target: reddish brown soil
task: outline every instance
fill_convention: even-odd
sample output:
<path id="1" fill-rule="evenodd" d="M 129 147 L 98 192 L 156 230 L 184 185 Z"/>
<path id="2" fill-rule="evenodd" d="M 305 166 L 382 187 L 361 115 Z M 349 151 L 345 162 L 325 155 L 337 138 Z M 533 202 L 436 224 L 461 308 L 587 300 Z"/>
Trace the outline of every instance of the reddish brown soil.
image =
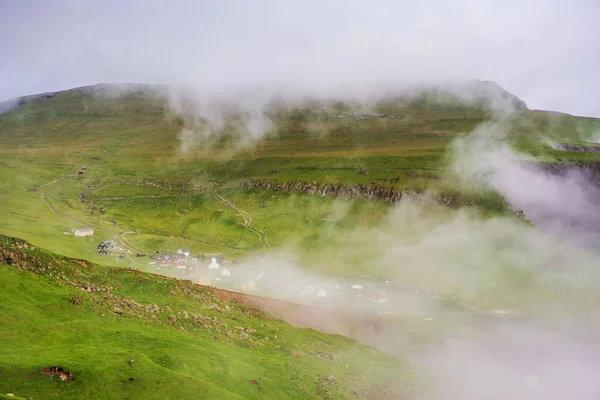
<path id="1" fill-rule="evenodd" d="M 338 309 L 303 305 L 285 301 L 225 290 L 198 284 L 193 284 L 199 287 L 211 289 L 223 297 L 249 307 L 261 310 L 273 316 L 277 317 L 298 328 L 311 329 L 327 333 L 338 334 L 352 338 L 366 345 L 375 345 L 377 336 L 389 327 L 387 322 L 382 318 L 372 315 Z M 150 273 L 151 275 L 166 279 L 176 279 L 162 275 Z M 132 270 L 126 272 L 138 272 Z"/>
<path id="2" fill-rule="evenodd" d="M 267 298 L 219 289 L 213 289 L 223 297 L 248 306 L 259 309 L 284 320 L 295 327 L 312 329 L 328 333 L 339 334 L 353 338 L 368 345 L 384 327 L 384 323 L 380 318 L 370 315 L 362 315 L 356 312 L 344 311 L 339 309 L 314 306 L 307 306 L 275 299 Z"/>

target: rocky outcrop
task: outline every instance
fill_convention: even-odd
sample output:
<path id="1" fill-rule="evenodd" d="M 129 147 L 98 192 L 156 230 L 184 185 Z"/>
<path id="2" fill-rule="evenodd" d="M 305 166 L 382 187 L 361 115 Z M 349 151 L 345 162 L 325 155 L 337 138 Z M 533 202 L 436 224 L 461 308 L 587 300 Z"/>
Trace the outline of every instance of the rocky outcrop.
<path id="1" fill-rule="evenodd" d="M 600 188 L 600 162 L 589 161 L 591 162 L 571 162 L 543 163 L 530 164 L 533 168 L 553 176 L 557 176 L 566 178 L 569 177 L 578 180 L 595 188 Z"/>
<path id="2" fill-rule="evenodd" d="M 600 146 L 590 146 L 578 145 L 566 143 L 560 143 L 552 146 L 556 150 L 566 151 L 570 151 L 584 153 L 600 153 Z"/>
<path id="3" fill-rule="evenodd" d="M 6 247 L 0 244 L 0 265 L 6 265 L 19 266 L 29 261 L 26 253 L 19 249 L 30 247 L 25 243 L 18 243 L 13 247 Z"/>
<path id="4" fill-rule="evenodd" d="M 527 187 L 514 187 L 511 196 L 515 207 L 522 208 L 523 212 L 532 223 L 542 229 L 557 236 L 565 238 L 583 247 L 596 252 L 600 252 L 600 215 L 597 210 L 600 199 L 600 162 L 560 162 L 556 163 L 531 163 L 526 165 L 535 178 L 535 192 Z"/>
<path id="5" fill-rule="evenodd" d="M 325 197 L 338 197 L 346 200 L 357 199 L 372 201 L 380 201 L 386 203 L 393 204 L 398 203 L 402 198 L 416 200 L 422 202 L 435 202 L 447 206 L 456 208 L 462 205 L 474 205 L 474 201 L 469 204 L 464 202 L 454 197 L 442 194 L 436 194 L 410 189 L 398 190 L 394 188 L 388 188 L 375 184 L 363 184 L 351 185 L 297 181 L 282 183 L 267 181 L 246 180 L 238 183 L 238 188 L 245 189 L 258 189 L 278 191 L 289 193 L 303 193 Z"/>

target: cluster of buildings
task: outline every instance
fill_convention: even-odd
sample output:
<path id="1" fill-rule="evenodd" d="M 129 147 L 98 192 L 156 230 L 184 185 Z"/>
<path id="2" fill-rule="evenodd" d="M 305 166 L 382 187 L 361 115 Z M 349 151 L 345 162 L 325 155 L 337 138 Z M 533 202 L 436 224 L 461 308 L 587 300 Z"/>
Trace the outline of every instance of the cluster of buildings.
<path id="1" fill-rule="evenodd" d="M 241 267 L 235 270 L 235 277 L 230 269 L 221 264 L 226 264 L 221 253 L 211 254 L 191 255 L 189 249 L 181 248 L 177 251 L 172 253 L 158 253 L 152 256 L 150 264 L 155 265 L 158 271 L 162 274 L 185 276 L 197 283 L 205 285 L 212 285 L 232 290 L 267 295 L 276 294 L 283 298 L 305 302 L 327 304 L 345 303 L 349 301 L 355 301 L 359 304 L 363 303 L 377 305 L 383 305 L 388 302 L 388 292 L 393 289 L 388 281 L 356 283 L 346 279 L 338 284 L 328 283 L 321 283 L 312 280 L 292 279 L 275 270 L 267 270 L 257 265 Z"/>
<path id="2" fill-rule="evenodd" d="M 157 270 L 164 269 L 171 269 L 177 271 L 182 275 L 202 275 L 203 271 L 215 279 L 220 280 L 221 277 L 226 278 L 231 276 L 231 272 L 228 268 L 224 268 L 219 264 L 223 262 L 223 255 L 220 253 L 207 253 L 195 256 L 191 256 L 189 250 L 185 248 L 180 248 L 176 253 L 158 253 L 150 258 L 155 259 L 149 263 L 156 266 Z M 211 271 L 210 275 L 207 271 Z"/>
<path id="3" fill-rule="evenodd" d="M 217 285 L 247 292 L 261 292 L 268 293 L 285 291 L 287 297 L 298 298 L 328 304 L 351 301 L 366 302 L 377 304 L 387 303 L 388 297 L 387 289 L 393 290 L 388 281 L 382 282 L 354 283 L 347 282 L 339 284 L 315 284 L 315 282 L 289 282 L 274 271 L 265 271 L 261 268 L 244 268 L 237 271 L 234 278 L 230 269 L 220 264 L 226 264 L 222 253 L 206 253 L 193 256 L 187 248 L 180 248 L 175 253 L 156 253 L 150 256 L 151 260 L 149 264 L 153 265 L 163 274 L 185 276 L 201 284 L 208 285 Z M 106 240 L 97 245 L 98 254 L 106 255 L 124 250 L 113 240 Z M 90 227 L 73 231 L 74 236 L 90 236 L 94 233 Z"/>

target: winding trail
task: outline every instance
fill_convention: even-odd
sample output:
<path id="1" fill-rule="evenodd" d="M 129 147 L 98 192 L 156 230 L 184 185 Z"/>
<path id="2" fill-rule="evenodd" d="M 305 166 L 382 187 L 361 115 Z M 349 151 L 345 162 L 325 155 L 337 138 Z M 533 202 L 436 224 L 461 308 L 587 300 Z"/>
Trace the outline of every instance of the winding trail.
<path id="1" fill-rule="evenodd" d="M 70 159 L 66 152 L 62 149 L 59 149 L 60 152 L 64 155 L 66 159 L 69 164 L 75 166 L 75 165 Z"/>
<path id="2" fill-rule="evenodd" d="M 46 193 L 40 192 L 40 189 L 51 185 L 65 179 L 80 176 L 79 171 L 77 173 L 66 175 L 41 185 L 33 190 L 33 192 L 38 192 L 42 201 L 43 201 L 51 212 L 62 217 L 83 225 L 89 226 L 98 231 L 109 233 L 114 236 L 117 241 L 125 245 L 124 247 L 132 249 L 138 252 L 144 252 L 131 244 L 122 237 L 123 233 L 100 227 L 91 224 L 87 221 L 83 221 L 61 212 L 57 210 L 52 202 L 51 203 L 50 197 L 65 198 L 61 196 L 54 196 Z M 83 203 L 88 204 L 84 201 L 85 191 L 80 197 L 80 199 Z M 130 256 L 128 252 L 124 253 L 130 261 L 134 261 Z M 18 191 L 15 191 L 5 196 L 0 202 L 4 201 L 8 196 Z M 70 163 L 71 161 L 63 150 L 61 151 Z"/>
<path id="3" fill-rule="evenodd" d="M 172 195 L 166 194 L 164 195 L 138 195 L 128 196 L 110 197 L 96 198 L 93 200 L 100 201 L 116 201 L 130 199 L 155 198 L 164 198 L 185 197 L 189 197 L 189 195 L 184 194 L 180 194 Z"/>
<path id="4" fill-rule="evenodd" d="M 12 192 L 8 193 L 1 199 L 0 200 L 0 204 L 4 202 L 6 200 L 12 195 L 18 192 L 22 191 L 26 191 L 26 189 L 19 189 Z"/>
<path id="5" fill-rule="evenodd" d="M 39 190 L 51 185 L 57 183 L 62 180 L 78 176 L 78 173 L 73 173 L 75 174 L 71 174 L 60 177 L 52 181 L 45 183 L 40 186 L 36 188 L 35 188 L 31 190 L 35 192 L 39 191 Z"/>
<path id="6" fill-rule="evenodd" d="M 144 251 L 135 247 L 125 240 L 122 235 L 131 232 L 123 232 L 123 233 L 104 228 L 102 228 L 80 220 L 76 218 L 58 211 L 50 200 L 48 194 L 41 193 L 41 198 L 51 212 L 64 218 L 71 220 L 80 224 L 92 227 L 96 231 L 106 232 L 112 234 L 115 239 L 119 242 L 125 245 L 124 247 L 132 249 L 139 253 Z M 135 262 L 130 256 L 128 252 L 125 252 L 126 257 L 131 261 L 135 263 Z"/>
<path id="7" fill-rule="evenodd" d="M 244 228 L 257 235 L 259 239 L 259 243 L 263 245 L 263 247 L 271 247 L 267 240 L 267 234 L 260 230 L 251 226 L 252 220 L 251 215 L 247 212 L 243 210 L 233 203 L 219 195 L 218 193 L 212 193 L 213 197 L 214 197 L 222 204 L 227 207 L 232 209 L 238 213 L 238 215 L 242 217 L 244 221 L 243 226 Z"/>

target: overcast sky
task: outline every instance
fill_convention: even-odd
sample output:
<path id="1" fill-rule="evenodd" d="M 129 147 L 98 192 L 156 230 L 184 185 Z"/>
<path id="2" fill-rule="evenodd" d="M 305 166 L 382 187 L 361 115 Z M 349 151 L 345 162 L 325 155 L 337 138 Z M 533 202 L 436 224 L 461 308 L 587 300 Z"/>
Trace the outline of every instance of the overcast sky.
<path id="1" fill-rule="evenodd" d="M 235 88 L 241 85 L 294 85 L 306 88 L 317 88 L 329 85 L 347 85 L 475 78 L 495 81 L 524 100 L 530 108 L 549 109 L 583 115 L 600 116 L 600 2 L 596 0 L 492 0 L 368 0 L 216 0 L 164 1 L 144 0 L 116 1 L 0 0 L 0 100 L 17 96 L 104 82 L 187 83 Z"/>

